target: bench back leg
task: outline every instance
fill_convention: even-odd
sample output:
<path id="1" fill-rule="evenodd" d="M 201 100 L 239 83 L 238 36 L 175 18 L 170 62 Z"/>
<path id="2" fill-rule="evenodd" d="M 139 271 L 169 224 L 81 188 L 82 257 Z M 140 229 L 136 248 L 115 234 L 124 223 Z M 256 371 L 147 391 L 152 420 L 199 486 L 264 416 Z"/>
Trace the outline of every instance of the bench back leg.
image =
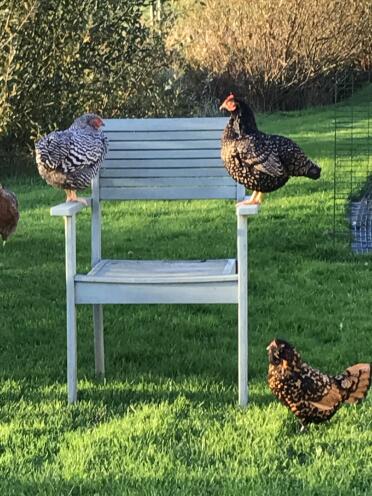
<path id="1" fill-rule="evenodd" d="M 104 343 L 103 320 L 103 306 L 98 304 L 93 306 L 93 312 L 94 334 L 95 362 L 95 371 L 97 378 L 103 379 L 105 374 L 104 349 Z"/>

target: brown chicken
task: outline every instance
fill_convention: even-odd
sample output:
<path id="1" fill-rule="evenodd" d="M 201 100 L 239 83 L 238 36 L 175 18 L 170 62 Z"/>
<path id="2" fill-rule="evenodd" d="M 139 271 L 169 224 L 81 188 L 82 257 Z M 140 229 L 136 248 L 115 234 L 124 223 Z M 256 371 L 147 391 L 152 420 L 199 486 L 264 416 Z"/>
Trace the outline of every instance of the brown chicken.
<path id="1" fill-rule="evenodd" d="M 19 218 L 18 206 L 18 202 L 15 194 L 2 187 L 0 183 L 0 234 L 2 238 L 4 246 L 10 236 L 16 229 Z"/>
<path id="2" fill-rule="evenodd" d="M 356 364 L 348 368 L 341 374 L 334 376 L 325 374 L 303 362 L 299 353 L 290 344 L 283 340 L 274 339 L 267 348 L 269 359 L 268 383 L 271 390 L 276 397 L 296 415 L 302 426 L 301 431 L 305 430 L 307 423 L 321 423 L 329 420 L 344 403 L 352 404 L 361 401 L 367 394 L 371 380 L 371 365 L 367 363 Z"/>

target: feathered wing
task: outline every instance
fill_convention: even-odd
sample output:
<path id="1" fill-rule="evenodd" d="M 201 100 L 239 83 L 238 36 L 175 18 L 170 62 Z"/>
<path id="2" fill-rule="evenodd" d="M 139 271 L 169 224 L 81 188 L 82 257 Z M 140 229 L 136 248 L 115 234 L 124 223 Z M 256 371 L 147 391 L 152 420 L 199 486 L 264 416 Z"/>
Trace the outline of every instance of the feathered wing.
<path id="1" fill-rule="evenodd" d="M 283 176 L 284 172 L 275 144 L 264 135 L 259 133 L 245 137 L 236 141 L 236 152 L 242 167 L 253 167 L 259 171 L 274 177 L 278 177 Z"/>
<path id="2" fill-rule="evenodd" d="M 46 136 L 36 143 L 37 158 L 43 166 L 51 170 L 58 170 L 66 174 L 75 172 L 79 169 L 86 167 L 93 166 L 98 163 L 102 162 L 104 156 L 107 151 L 107 140 L 101 135 L 94 135 L 82 132 L 67 130 L 65 131 L 55 131 Z"/>
<path id="3" fill-rule="evenodd" d="M 305 412 L 307 417 L 316 420 L 316 418 L 324 420 L 331 417 L 337 410 L 343 401 L 343 397 L 338 387 L 331 379 L 328 375 L 322 373 L 318 370 L 303 364 L 301 374 L 299 378 L 301 382 L 300 387 L 300 393 L 297 399 L 295 396 L 289 403 L 289 407 L 296 416 L 303 417 Z"/>
<path id="4" fill-rule="evenodd" d="M 86 131 L 82 129 L 69 129 L 65 131 L 59 131 L 53 132 L 46 136 L 36 143 L 36 161 L 40 175 L 52 186 L 73 190 L 82 190 L 89 186 L 91 180 L 97 173 L 103 162 L 107 149 L 107 139 L 102 132 L 94 133 Z"/>
<path id="5" fill-rule="evenodd" d="M 352 404 L 361 401 L 366 395 L 370 386 L 371 380 L 371 368 L 370 364 L 357 364 L 347 369 L 342 375 L 334 377 L 329 376 L 307 366 L 304 367 L 305 373 L 303 374 L 301 388 L 303 395 L 301 408 L 307 407 L 311 409 L 311 416 L 325 419 L 331 417 L 344 402 Z M 290 407 L 295 414 L 296 412 L 298 405 L 294 402 Z"/>
<path id="6" fill-rule="evenodd" d="M 64 172 L 68 172 L 68 164 L 70 163 L 65 161 L 69 156 L 74 133 L 71 131 L 67 130 L 65 131 L 54 131 L 40 139 L 35 145 L 36 151 L 36 156 L 38 164 L 50 170 L 59 170 Z"/>
<path id="7" fill-rule="evenodd" d="M 281 161 L 283 163 L 287 173 L 291 176 L 305 176 L 314 179 L 320 178 L 321 168 L 316 163 L 309 159 L 304 151 L 300 146 L 289 138 L 278 135 L 270 135 L 270 138 L 277 151 Z"/>
<path id="8" fill-rule="evenodd" d="M 7 190 L 3 188 L 2 191 L 2 192 L 7 199 L 9 203 L 9 205 L 12 211 L 14 211 L 18 213 L 18 208 L 19 206 L 17 198 L 15 194 L 11 191 Z"/>

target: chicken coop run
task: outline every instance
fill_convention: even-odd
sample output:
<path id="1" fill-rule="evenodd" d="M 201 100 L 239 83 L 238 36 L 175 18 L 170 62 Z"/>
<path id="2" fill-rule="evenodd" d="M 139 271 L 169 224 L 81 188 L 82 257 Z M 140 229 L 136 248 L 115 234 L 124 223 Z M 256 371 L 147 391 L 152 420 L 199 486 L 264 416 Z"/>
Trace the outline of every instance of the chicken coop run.
<path id="1" fill-rule="evenodd" d="M 371 119 L 372 105 L 372 95 L 371 82 L 355 92 L 357 77 L 353 74 L 338 75 L 335 82 L 334 146 L 334 197 L 333 228 L 334 238 L 342 238 L 350 242 L 352 250 L 357 253 L 363 253 L 372 252 L 372 159 L 371 155 L 372 143 L 372 123 Z"/>

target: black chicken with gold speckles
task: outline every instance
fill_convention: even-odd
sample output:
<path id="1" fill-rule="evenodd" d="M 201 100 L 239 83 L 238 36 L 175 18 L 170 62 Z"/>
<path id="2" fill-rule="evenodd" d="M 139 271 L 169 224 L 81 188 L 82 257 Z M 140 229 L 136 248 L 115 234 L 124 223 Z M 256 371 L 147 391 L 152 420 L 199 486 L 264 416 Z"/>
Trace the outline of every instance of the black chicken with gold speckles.
<path id="1" fill-rule="evenodd" d="M 252 199 L 243 203 L 258 203 L 262 193 L 272 192 L 285 185 L 291 176 L 304 176 L 314 179 L 319 179 L 321 171 L 320 167 L 309 159 L 298 145 L 288 138 L 282 136 L 265 134 L 258 130 L 253 112 L 247 104 L 231 94 L 219 108 L 231 111 L 231 116 L 222 136 L 221 143 L 221 157 L 228 172 L 236 181 L 254 191 Z"/>

